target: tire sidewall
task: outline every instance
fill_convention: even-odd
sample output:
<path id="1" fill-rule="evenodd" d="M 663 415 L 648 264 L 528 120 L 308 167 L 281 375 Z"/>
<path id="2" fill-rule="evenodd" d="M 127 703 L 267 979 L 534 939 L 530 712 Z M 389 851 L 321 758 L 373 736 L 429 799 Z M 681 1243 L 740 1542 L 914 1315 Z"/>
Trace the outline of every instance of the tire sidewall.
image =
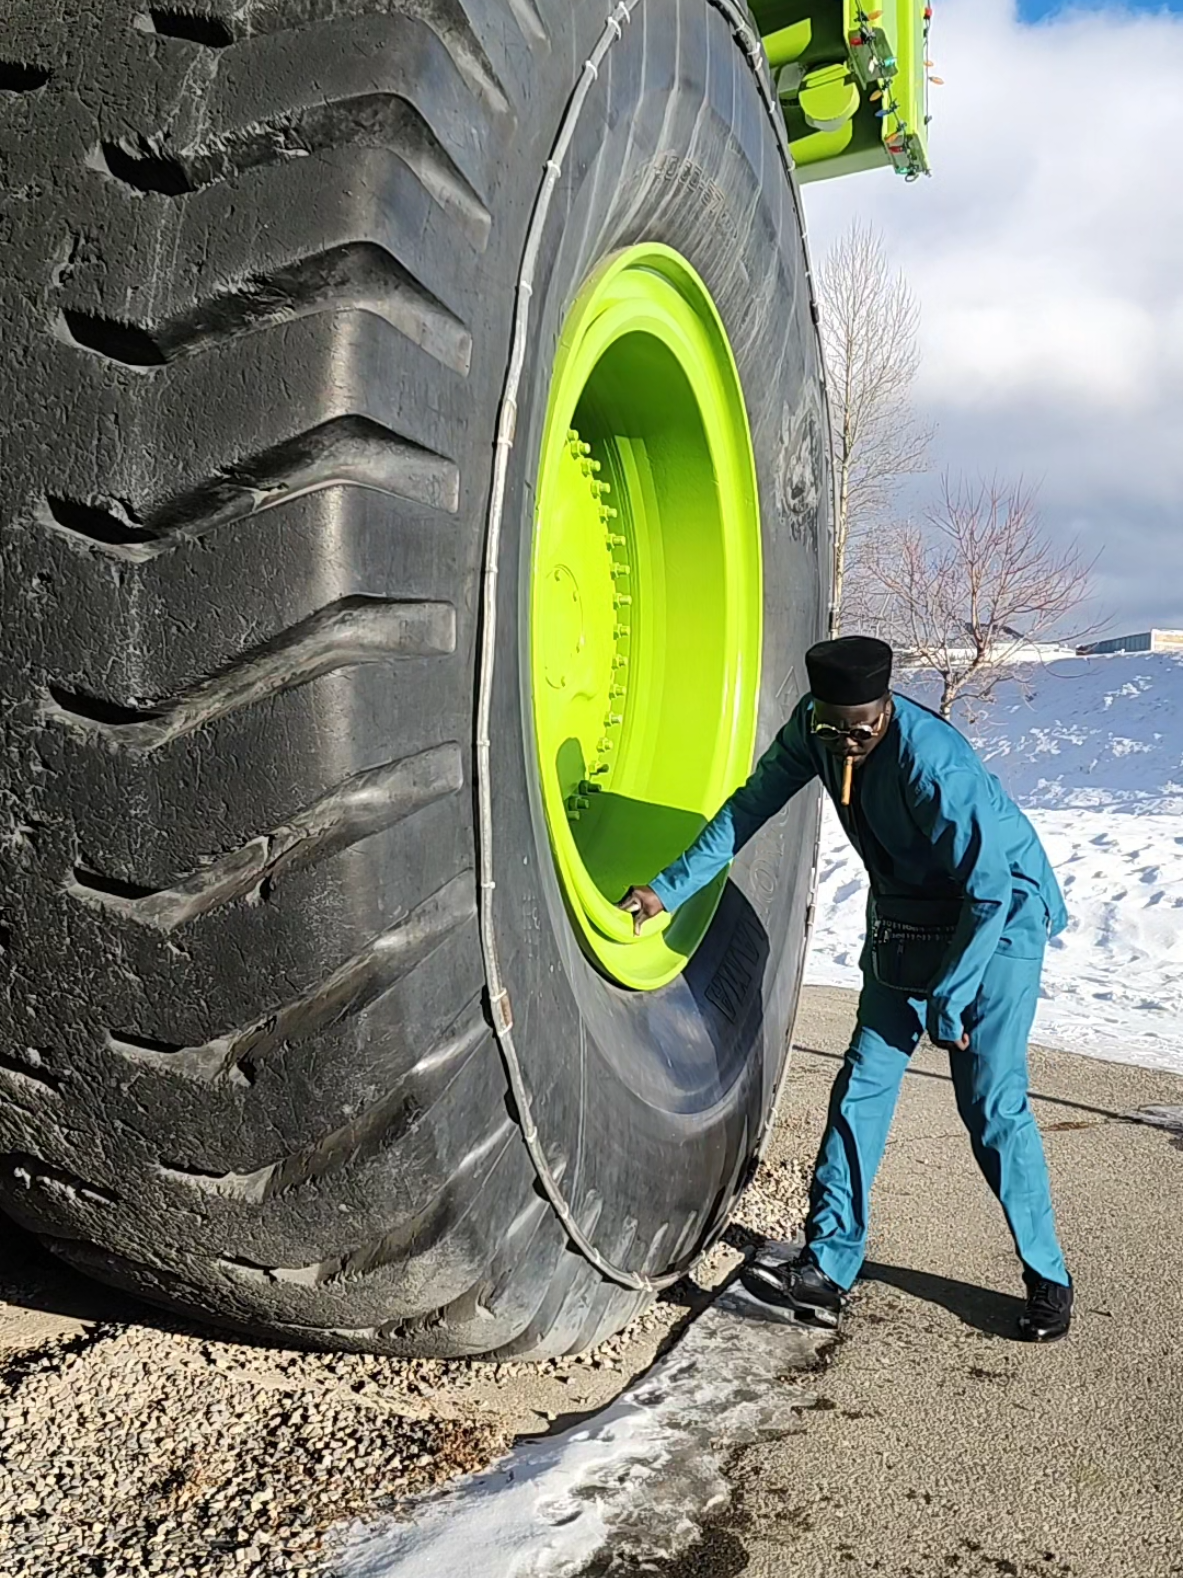
<path id="1" fill-rule="evenodd" d="M 530 698 L 529 609 L 534 493 L 554 355 L 564 318 L 589 274 L 611 254 L 642 241 L 671 245 L 695 267 L 716 302 L 732 344 L 751 424 L 763 525 L 764 634 L 757 738 L 762 751 L 784 722 L 804 687 L 804 649 L 824 632 L 831 494 L 820 367 L 796 194 L 787 179 L 765 101 L 721 11 L 702 0 L 648 0 L 608 56 L 580 114 L 541 239 L 531 301 L 529 341 L 502 524 L 491 759 L 497 947 L 516 1018 L 515 1037 L 543 1146 L 580 1221 L 596 1221 L 596 1245 L 632 1269 L 660 1270 L 677 1261 L 719 1225 L 759 1140 L 777 1081 L 799 984 L 817 812 L 817 795 L 802 794 L 763 829 L 736 860 L 712 927 L 680 978 L 659 992 L 631 992 L 606 979 L 586 956 L 568 916 L 551 855 L 540 788 Z"/>

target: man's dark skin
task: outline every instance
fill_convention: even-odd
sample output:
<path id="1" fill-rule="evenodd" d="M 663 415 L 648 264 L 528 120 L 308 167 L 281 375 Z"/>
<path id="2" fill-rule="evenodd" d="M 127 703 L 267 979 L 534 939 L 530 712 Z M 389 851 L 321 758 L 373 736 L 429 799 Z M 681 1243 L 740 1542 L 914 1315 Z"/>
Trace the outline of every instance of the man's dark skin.
<path id="1" fill-rule="evenodd" d="M 815 701 L 813 705 L 814 720 L 819 724 L 846 727 L 861 725 L 874 727 L 875 732 L 869 740 L 862 741 L 839 735 L 824 741 L 824 748 L 840 761 L 849 759 L 857 772 L 885 737 L 891 722 L 893 708 L 890 694 L 879 701 L 853 706 L 841 706 Z M 617 906 L 634 917 L 634 935 L 639 936 L 645 922 L 663 913 L 664 905 L 650 886 L 643 885 L 631 888 Z M 936 1042 L 945 1051 L 966 1051 L 970 1044 L 969 1035 L 964 1033 L 958 1042 Z"/>

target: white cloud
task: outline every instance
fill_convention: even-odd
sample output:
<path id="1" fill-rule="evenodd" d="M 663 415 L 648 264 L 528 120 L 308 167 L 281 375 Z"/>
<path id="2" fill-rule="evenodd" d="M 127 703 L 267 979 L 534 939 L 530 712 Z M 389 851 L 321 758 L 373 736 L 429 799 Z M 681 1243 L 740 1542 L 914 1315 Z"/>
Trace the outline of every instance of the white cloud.
<path id="1" fill-rule="evenodd" d="M 916 397 L 938 426 L 936 465 L 1040 480 L 1043 517 L 1056 534 L 1080 533 L 1103 553 L 1100 591 L 1118 623 L 1183 622 L 1183 180 L 1175 169 L 1183 138 L 1183 99 L 1176 81 L 1183 50 L 1183 17 L 1105 9 L 1074 12 L 1033 26 L 1022 25 L 1006 0 L 937 0 L 932 52 L 947 86 L 932 89 L 932 178 L 907 187 L 885 171 L 804 188 L 813 249 L 817 257 L 854 214 L 874 220 L 922 302 L 924 358 Z"/>

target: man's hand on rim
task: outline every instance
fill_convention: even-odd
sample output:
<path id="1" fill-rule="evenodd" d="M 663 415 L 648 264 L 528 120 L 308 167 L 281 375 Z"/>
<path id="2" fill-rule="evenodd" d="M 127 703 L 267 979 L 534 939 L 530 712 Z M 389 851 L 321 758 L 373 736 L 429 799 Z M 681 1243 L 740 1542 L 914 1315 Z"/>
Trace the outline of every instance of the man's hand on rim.
<path id="1" fill-rule="evenodd" d="M 654 918 L 664 911 L 664 905 L 652 888 L 646 885 L 631 887 L 623 898 L 618 902 L 616 907 L 633 916 L 633 924 L 634 936 L 639 937 L 645 922 Z"/>

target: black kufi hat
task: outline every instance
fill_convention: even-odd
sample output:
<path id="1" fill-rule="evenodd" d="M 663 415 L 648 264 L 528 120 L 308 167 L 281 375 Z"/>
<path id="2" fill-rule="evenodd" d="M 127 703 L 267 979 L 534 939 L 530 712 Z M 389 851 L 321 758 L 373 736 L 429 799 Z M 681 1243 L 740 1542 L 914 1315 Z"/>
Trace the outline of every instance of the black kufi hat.
<path id="1" fill-rule="evenodd" d="M 890 646 L 877 638 L 852 635 L 816 644 L 807 651 L 805 660 L 814 700 L 837 706 L 858 706 L 878 701 L 886 695 L 890 687 L 893 654 Z"/>

